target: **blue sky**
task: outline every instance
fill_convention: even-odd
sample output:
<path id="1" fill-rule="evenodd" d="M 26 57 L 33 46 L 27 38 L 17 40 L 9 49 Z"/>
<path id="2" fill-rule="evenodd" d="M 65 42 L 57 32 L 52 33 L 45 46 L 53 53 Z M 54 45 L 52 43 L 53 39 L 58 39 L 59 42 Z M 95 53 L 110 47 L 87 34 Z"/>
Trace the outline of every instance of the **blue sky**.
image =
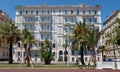
<path id="1" fill-rule="evenodd" d="M 0 9 L 7 13 L 14 21 L 15 17 L 15 7 L 19 5 L 40 5 L 44 4 L 51 5 L 79 5 L 77 4 L 81 3 L 85 5 L 93 5 L 91 6 L 100 5 L 101 7 L 101 14 L 102 24 L 106 19 L 106 17 L 111 15 L 112 11 L 120 9 L 120 0 L 0 0 Z"/>

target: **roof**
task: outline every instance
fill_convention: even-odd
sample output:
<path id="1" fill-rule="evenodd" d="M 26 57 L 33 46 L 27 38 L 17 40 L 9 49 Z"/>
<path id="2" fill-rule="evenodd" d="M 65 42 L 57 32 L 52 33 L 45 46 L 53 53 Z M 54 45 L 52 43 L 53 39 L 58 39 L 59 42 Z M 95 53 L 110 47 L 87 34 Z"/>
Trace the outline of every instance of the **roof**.
<path id="1" fill-rule="evenodd" d="M 14 8 L 19 9 L 74 9 L 72 10 L 77 9 L 83 9 L 86 10 L 84 9 L 90 10 L 88 9 L 92 10 L 90 9 L 96 10 L 100 10 L 101 9 L 99 5 L 93 6 L 89 6 L 85 5 L 87 6 L 81 4 L 79 5 L 44 5 L 32 6 L 33 5 L 27 6 L 17 6 Z"/>
<path id="2" fill-rule="evenodd" d="M 114 13 L 110 16 L 109 17 L 103 24 L 104 25 L 113 18 L 114 18 L 114 16 L 118 15 L 119 12 L 120 14 L 120 10 L 116 10 L 118 11 L 112 12 Z"/>

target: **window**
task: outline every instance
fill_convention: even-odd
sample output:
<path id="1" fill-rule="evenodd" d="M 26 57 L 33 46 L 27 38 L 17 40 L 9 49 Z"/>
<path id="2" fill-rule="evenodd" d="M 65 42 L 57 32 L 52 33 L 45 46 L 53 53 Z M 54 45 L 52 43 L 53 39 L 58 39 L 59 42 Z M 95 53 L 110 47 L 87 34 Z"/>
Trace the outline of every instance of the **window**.
<path id="1" fill-rule="evenodd" d="M 33 14 L 33 11 L 31 11 L 31 14 Z"/>
<path id="2" fill-rule="evenodd" d="M 38 15 L 39 11 L 36 11 L 36 15 Z"/>
<path id="3" fill-rule="evenodd" d="M 89 14 L 91 14 L 91 10 L 88 10 Z"/>
<path id="4" fill-rule="evenodd" d="M 73 10 L 71 10 L 71 14 L 73 14 Z"/>
<path id="5" fill-rule="evenodd" d="M 89 23 L 91 23 L 91 18 L 89 18 Z"/>
<path id="6" fill-rule="evenodd" d="M 67 10 L 65 10 L 65 14 L 67 14 Z"/>
<path id="7" fill-rule="evenodd" d="M 20 11 L 20 15 L 22 15 L 22 11 Z"/>
<path id="8" fill-rule="evenodd" d="M 18 43 L 18 47 L 20 47 L 20 43 Z"/>
<path id="9" fill-rule="evenodd" d="M 63 51 L 60 50 L 59 53 L 59 55 L 63 55 Z"/>
<path id="10" fill-rule="evenodd" d="M 79 10 L 77 10 L 77 15 L 79 15 Z"/>
<path id="11" fill-rule="evenodd" d="M 55 31 L 55 24 L 52 24 L 52 30 Z"/>
<path id="12" fill-rule="evenodd" d="M 69 44 L 68 38 L 65 38 L 65 43 Z"/>
<path id="13" fill-rule="evenodd" d="M 50 34 L 47 34 L 47 39 L 50 39 Z"/>
<path id="14" fill-rule="evenodd" d="M 74 58 L 72 56 L 72 61 L 74 61 Z"/>
<path id="15" fill-rule="evenodd" d="M 67 23 L 68 19 L 69 18 L 65 18 L 65 23 Z"/>
<path id="16" fill-rule="evenodd" d="M 3 56 L 5 56 L 5 51 L 3 51 Z"/>
<path id="17" fill-rule="evenodd" d="M 55 43 L 53 43 L 53 48 L 55 48 Z"/>
<path id="18" fill-rule="evenodd" d="M 97 23 L 97 18 L 94 18 L 94 22 Z"/>
<path id="19" fill-rule="evenodd" d="M 20 52 L 19 51 L 17 55 L 20 56 Z"/>
<path id="20" fill-rule="evenodd" d="M 41 30 L 45 31 L 43 30 L 45 30 L 45 25 L 41 25 Z"/>
<path id="21" fill-rule="evenodd" d="M 83 10 L 83 14 L 85 14 L 85 10 Z"/>
<path id="22" fill-rule="evenodd" d="M 97 12 L 95 9 L 95 14 L 96 16 Z"/>
<path id="23" fill-rule="evenodd" d="M 42 11 L 42 14 L 44 14 L 44 11 Z"/>
<path id="24" fill-rule="evenodd" d="M 38 21 L 38 17 L 35 17 L 35 21 Z"/>
<path id="25" fill-rule="evenodd" d="M 66 33 L 68 33 L 68 27 L 64 27 L 65 34 Z"/>
<path id="26" fill-rule="evenodd" d="M 50 31 L 51 29 L 51 25 L 47 25 L 47 30 Z"/>
<path id="27" fill-rule="evenodd" d="M 59 10 L 59 14 L 61 14 L 61 10 Z"/>
<path id="28" fill-rule="evenodd" d="M 41 22 L 45 22 L 45 17 L 41 17 Z"/>
<path id="29" fill-rule="evenodd" d="M 83 18 L 83 22 L 86 22 L 86 20 L 87 19 Z"/>
<path id="30" fill-rule="evenodd" d="M 71 21 L 72 23 L 76 21 L 75 20 L 74 18 L 71 18 Z"/>
<path id="31" fill-rule="evenodd" d="M 27 14 L 28 14 L 28 11 L 24 12 Z"/>
<path id="32" fill-rule="evenodd" d="M 45 46 L 44 45 L 44 43 L 41 43 L 41 47 Z"/>
<path id="33" fill-rule="evenodd" d="M 6 56 L 8 56 L 8 52 L 6 52 Z"/>
<path id="34" fill-rule="evenodd" d="M 29 29 L 32 30 L 34 30 L 34 25 L 32 24 L 31 23 Z"/>
<path id="35" fill-rule="evenodd" d="M 41 34 L 41 40 L 44 40 L 44 34 Z"/>
<path id="36" fill-rule="evenodd" d="M 48 14 L 50 14 L 50 11 L 48 11 Z"/>
<path id="37" fill-rule="evenodd" d="M 50 17 L 47 17 L 47 21 L 50 22 L 51 21 Z"/>

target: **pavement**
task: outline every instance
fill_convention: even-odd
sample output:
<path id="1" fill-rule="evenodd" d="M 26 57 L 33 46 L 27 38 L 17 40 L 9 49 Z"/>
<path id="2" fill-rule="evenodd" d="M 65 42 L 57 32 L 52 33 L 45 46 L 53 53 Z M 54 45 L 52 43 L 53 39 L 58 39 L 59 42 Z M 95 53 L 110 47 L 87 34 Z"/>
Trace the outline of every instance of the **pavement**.
<path id="1" fill-rule="evenodd" d="M 116 70 L 106 69 L 102 70 L 94 69 L 36 69 L 26 68 L 28 69 L 23 68 L 19 69 L 13 69 L 15 68 L 11 69 L 0 69 L 0 72 L 120 72 L 120 70 Z"/>

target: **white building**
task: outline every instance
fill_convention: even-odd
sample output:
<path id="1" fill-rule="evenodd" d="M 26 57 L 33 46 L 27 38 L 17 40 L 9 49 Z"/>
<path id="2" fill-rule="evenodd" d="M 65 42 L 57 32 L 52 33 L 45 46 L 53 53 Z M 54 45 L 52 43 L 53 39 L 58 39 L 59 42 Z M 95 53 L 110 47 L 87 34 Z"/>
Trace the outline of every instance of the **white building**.
<path id="1" fill-rule="evenodd" d="M 38 41 L 40 41 L 33 45 L 32 46 L 32 54 L 31 58 L 36 62 L 41 62 L 39 56 L 40 48 L 43 44 L 43 43 L 46 38 L 50 41 L 52 42 L 52 50 L 55 61 L 52 62 L 60 62 L 59 60 L 65 61 L 64 60 L 64 48 L 62 46 L 63 43 L 69 43 L 69 37 L 66 35 L 72 32 L 72 28 L 75 26 L 75 22 L 80 22 L 78 21 L 85 22 L 88 24 L 93 24 L 98 28 L 101 30 L 101 13 L 100 9 L 101 9 L 98 5 L 96 6 L 88 6 L 80 4 L 81 5 L 60 5 L 54 6 L 56 5 L 51 5 L 33 6 L 17 6 L 16 9 L 16 14 L 15 21 L 21 31 L 22 30 L 25 28 L 26 28 L 34 35 L 34 39 Z M 15 50 L 16 55 L 15 53 L 14 57 L 15 61 L 21 60 L 21 51 L 25 51 L 19 48 Z M 68 49 L 70 50 L 70 62 L 76 62 L 76 59 L 79 57 L 77 56 L 72 54 L 72 53 L 71 49 L 67 48 Z M 85 60 L 87 61 L 90 60 L 86 57 L 88 57 L 86 54 Z M 19 47 L 23 48 L 20 46 L 19 46 Z M 100 61 L 100 58 L 99 59 Z"/>

